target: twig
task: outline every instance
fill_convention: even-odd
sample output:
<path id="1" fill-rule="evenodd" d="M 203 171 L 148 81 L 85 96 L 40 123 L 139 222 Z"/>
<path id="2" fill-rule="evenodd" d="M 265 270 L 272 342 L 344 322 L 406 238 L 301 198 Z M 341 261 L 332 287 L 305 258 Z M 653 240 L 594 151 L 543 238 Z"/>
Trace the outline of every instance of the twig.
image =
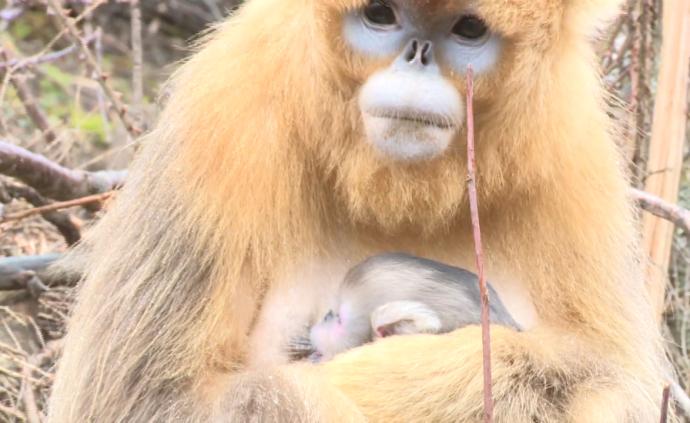
<path id="1" fill-rule="evenodd" d="M 670 385 L 666 385 L 663 390 L 660 417 L 660 423 L 666 423 L 667 421 L 668 411 L 668 407 L 670 391 Z"/>
<path id="2" fill-rule="evenodd" d="M 73 222 L 69 215 L 55 211 L 42 213 L 42 217 L 56 228 L 62 235 L 68 245 L 73 245 L 81 239 L 81 235 L 79 227 Z M 10 197 L 16 199 L 22 198 L 35 207 L 42 207 L 51 203 L 32 188 L 27 186 L 13 183 L 7 183 L 4 188 Z"/>
<path id="3" fill-rule="evenodd" d="M 23 365 L 22 370 L 24 385 L 22 392 L 22 400 L 24 407 L 27 423 L 41 423 L 43 420 L 40 413 L 34 390 L 32 379 L 32 372 L 37 370 L 43 377 L 47 377 L 52 383 L 52 375 L 46 373 L 39 367 L 43 364 L 54 360 L 61 350 L 62 343 L 59 341 L 51 341 L 38 353 L 27 357 Z"/>
<path id="4" fill-rule="evenodd" d="M 108 0 L 95 0 L 87 7 L 78 16 L 73 19 L 73 23 L 76 24 L 80 22 L 90 15 L 94 11 L 106 2 Z M 37 53 L 37 57 L 48 53 L 53 46 L 68 32 L 66 28 L 62 28 L 42 49 L 41 51 Z"/>
<path id="5" fill-rule="evenodd" d="M 101 69 L 96 59 L 73 21 L 66 16 L 58 0 L 46 0 L 55 13 L 59 24 L 65 28 L 72 39 L 79 47 L 84 57 L 87 64 L 95 74 L 97 80 L 110 100 L 113 108 L 128 132 L 131 136 L 136 137 L 142 133 L 141 129 L 133 122 L 127 112 L 126 108 L 115 91 L 108 82 L 108 78 Z"/>
<path id="6" fill-rule="evenodd" d="M 24 8 L 17 6 L 7 6 L 3 9 L 0 9 L 0 20 L 3 21 L 3 25 L 0 25 L 0 29 L 4 29 L 3 26 L 21 16 L 24 11 Z"/>
<path id="7" fill-rule="evenodd" d="M 470 64 L 467 69 L 467 152 L 468 176 L 467 180 L 475 251 L 481 301 L 481 318 L 483 361 L 484 395 L 484 419 L 485 423 L 493 422 L 493 400 L 492 393 L 490 333 L 489 318 L 489 303 L 488 292 L 484 272 L 484 266 L 480 227 L 476 183 L 476 170 L 474 136 L 473 93 L 473 70 Z"/>
<path id="8" fill-rule="evenodd" d="M 686 234 L 690 235 L 690 210 L 685 209 L 677 205 L 667 202 L 659 197 L 638 189 L 631 188 L 630 193 L 640 207 L 656 216 L 670 221 L 683 230 Z"/>
<path id="9" fill-rule="evenodd" d="M 126 176 L 126 171 L 104 171 L 92 172 L 68 169 L 41 156 L 7 142 L 0 141 L 0 173 L 16 178 L 31 186 L 44 196 L 60 200 L 69 200 L 112 190 L 122 185 Z"/>
<path id="10" fill-rule="evenodd" d="M 683 412 L 686 417 L 690 418 L 690 398 L 680 385 L 676 382 L 671 382 L 671 392 L 674 399 L 679 409 Z"/>
<path id="11" fill-rule="evenodd" d="M 37 214 L 73 207 L 87 205 L 87 204 L 103 202 L 114 195 L 115 191 L 111 191 L 103 193 L 87 196 L 67 201 L 57 202 L 44 206 L 30 209 L 6 215 L 0 220 L 0 223 L 4 223 L 19 220 Z"/>
<path id="12" fill-rule="evenodd" d="M 617 18 L 613 26 L 609 31 L 609 36 L 600 55 L 604 55 L 605 60 L 611 60 L 612 54 L 613 54 L 614 44 L 618 35 L 623 27 L 624 22 L 627 20 L 629 12 L 631 8 L 630 0 L 629 0 Z"/>
<path id="13" fill-rule="evenodd" d="M 35 97 L 22 77 L 11 76 L 11 72 L 8 72 L 9 79 L 26 111 L 27 114 L 36 127 L 40 130 L 47 143 L 53 143 L 57 138 L 57 134 L 51 126 L 47 116 L 40 107 Z M 0 57 L 5 62 L 10 62 L 9 54 L 6 49 L 0 49 Z"/>
<path id="14" fill-rule="evenodd" d="M 132 103 L 134 111 L 134 115 L 136 120 L 139 125 L 143 125 L 143 63 L 142 28 L 141 5 L 139 0 L 130 0 L 130 8 L 131 14 L 130 18 L 131 26 L 132 60 L 133 60 L 132 75 Z"/>
<path id="15" fill-rule="evenodd" d="M 52 340 L 46 343 L 45 347 L 39 352 L 29 358 L 32 363 L 39 368 L 47 363 L 53 361 L 61 354 L 63 346 L 63 340 L 61 339 L 59 340 Z"/>
<path id="16" fill-rule="evenodd" d="M 24 380 L 24 387 L 22 396 L 27 422 L 32 423 L 41 423 L 41 421 L 31 379 L 31 369 L 27 366 L 23 366 L 22 373 Z"/>
<path id="17" fill-rule="evenodd" d="M 632 37 L 628 36 L 620 47 L 617 51 L 615 60 L 612 58 L 608 65 L 604 69 L 603 73 L 606 74 L 610 73 L 613 69 L 621 67 L 627 51 L 629 51 L 633 41 Z"/>
<path id="18" fill-rule="evenodd" d="M 25 58 L 12 58 L 8 61 L 0 62 L 0 69 L 5 68 L 11 68 L 14 70 L 20 69 L 26 67 L 36 66 L 45 63 L 56 61 L 70 54 L 76 50 L 77 46 L 73 44 L 63 49 L 46 53 L 33 55 Z M 84 40 L 88 43 L 92 42 L 97 38 L 94 36 L 89 36 Z"/>
<path id="19" fill-rule="evenodd" d="M 629 108 L 629 117 L 630 121 L 628 131 L 629 129 L 628 139 L 632 133 L 632 143 L 634 145 L 638 121 L 640 102 L 640 65 L 640 54 L 643 47 L 642 36 L 643 38 L 642 19 L 643 10 L 636 17 L 633 13 L 631 24 L 630 32 L 629 36 L 632 40 L 630 55 L 630 64 L 626 72 L 621 68 L 620 73 L 628 73 L 630 79 Z"/>
<path id="20" fill-rule="evenodd" d="M 110 120 L 108 113 L 109 108 L 104 95 L 103 89 L 99 86 L 99 88 L 96 92 L 98 108 L 105 130 L 105 138 L 108 144 L 112 144 L 112 134 Z M 95 33 L 96 40 L 94 44 L 94 48 L 97 60 L 100 66 L 103 62 L 103 32 L 100 27 L 96 29 Z"/>
<path id="21" fill-rule="evenodd" d="M 11 416 L 20 420 L 21 421 L 26 421 L 26 416 L 23 414 L 12 408 L 6 406 L 2 404 L 0 404 L 0 412 L 4 413 L 9 416 Z"/>

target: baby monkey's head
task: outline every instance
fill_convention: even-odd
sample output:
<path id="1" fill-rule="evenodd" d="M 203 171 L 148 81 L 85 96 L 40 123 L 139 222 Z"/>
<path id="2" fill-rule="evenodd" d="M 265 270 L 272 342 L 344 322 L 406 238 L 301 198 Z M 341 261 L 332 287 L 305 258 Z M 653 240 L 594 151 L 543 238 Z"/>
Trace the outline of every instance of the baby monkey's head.
<path id="1" fill-rule="evenodd" d="M 347 350 L 371 341 L 371 326 L 369 315 L 366 311 L 353 309 L 350 303 L 342 303 L 335 311 L 331 310 L 327 313 L 321 321 L 312 326 L 309 338 L 314 351 L 310 358 L 313 361 L 327 360 L 337 353 Z"/>

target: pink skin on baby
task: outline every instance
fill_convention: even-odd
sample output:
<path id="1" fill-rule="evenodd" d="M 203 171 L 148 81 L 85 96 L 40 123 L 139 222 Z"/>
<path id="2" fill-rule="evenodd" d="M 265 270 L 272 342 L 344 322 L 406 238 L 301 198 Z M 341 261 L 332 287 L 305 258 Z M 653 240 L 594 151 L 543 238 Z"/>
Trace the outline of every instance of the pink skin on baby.
<path id="1" fill-rule="evenodd" d="M 310 361 L 317 362 L 329 357 L 335 353 L 347 349 L 346 344 L 348 333 L 345 323 L 352 312 L 344 303 L 336 313 L 329 311 L 322 321 L 314 325 L 310 332 L 310 337 L 312 344 L 316 351 L 309 356 Z"/>

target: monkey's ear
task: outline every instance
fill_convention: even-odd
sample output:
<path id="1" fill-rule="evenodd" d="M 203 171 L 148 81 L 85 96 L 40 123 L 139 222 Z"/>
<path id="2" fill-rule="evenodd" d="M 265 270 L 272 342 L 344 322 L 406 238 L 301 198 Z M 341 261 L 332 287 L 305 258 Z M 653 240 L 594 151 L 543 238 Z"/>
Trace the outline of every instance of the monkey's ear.
<path id="1" fill-rule="evenodd" d="M 374 338 L 380 338 L 395 335 L 422 333 L 437 333 L 441 330 L 442 326 L 440 318 L 438 314 L 424 303 L 412 301 L 394 301 L 383 305 L 374 310 L 371 316 L 371 324 L 374 334 Z"/>

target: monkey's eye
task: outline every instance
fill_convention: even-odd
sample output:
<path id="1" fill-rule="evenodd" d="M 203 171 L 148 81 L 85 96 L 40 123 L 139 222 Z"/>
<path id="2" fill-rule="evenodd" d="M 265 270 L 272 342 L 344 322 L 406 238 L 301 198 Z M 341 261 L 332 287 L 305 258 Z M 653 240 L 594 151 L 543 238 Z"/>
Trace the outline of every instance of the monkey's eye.
<path id="1" fill-rule="evenodd" d="M 463 39 L 472 41 L 480 39 L 486 35 L 488 31 L 488 28 L 482 19 L 474 15 L 464 15 L 457 21 L 452 30 L 453 34 Z"/>
<path id="2" fill-rule="evenodd" d="M 386 0 L 371 0 L 367 6 L 363 10 L 364 17 L 367 22 L 373 26 L 378 27 L 389 27 L 397 24 L 397 19 L 394 10 Z"/>

